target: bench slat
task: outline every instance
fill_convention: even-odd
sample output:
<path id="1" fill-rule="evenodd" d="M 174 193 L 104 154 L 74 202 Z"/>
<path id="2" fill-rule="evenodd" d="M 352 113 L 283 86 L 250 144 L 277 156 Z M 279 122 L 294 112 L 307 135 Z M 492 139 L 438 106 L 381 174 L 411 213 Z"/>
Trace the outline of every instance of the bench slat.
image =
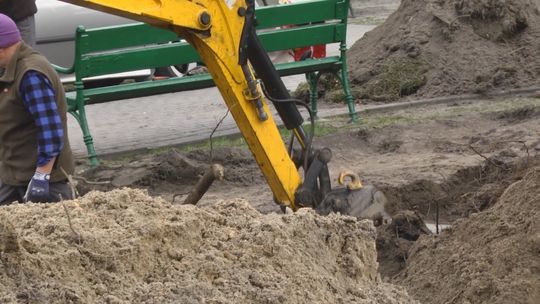
<path id="1" fill-rule="evenodd" d="M 82 78 L 105 75 L 122 72 L 152 68 L 163 66 L 179 65 L 186 63 L 191 63 L 200 61 L 200 57 L 193 47 L 186 43 L 173 43 L 169 44 L 149 46 L 141 48 L 134 48 L 117 52 L 111 52 L 104 54 L 91 54 L 82 56 L 80 62 L 80 69 L 77 76 Z"/>
<path id="2" fill-rule="evenodd" d="M 277 71 L 280 76 L 285 76 L 296 75 L 310 72 L 321 71 L 331 71 L 340 70 L 342 62 L 340 56 L 333 56 L 317 59 L 310 59 L 302 61 L 284 63 L 275 65 Z"/>
<path id="3" fill-rule="evenodd" d="M 332 1 L 324 0 L 315 0 L 282 5 L 278 5 L 256 8 L 257 28 L 260 29 L 284 26 L 294 24 L 301 24 L 338 19 L 346 19 L 348 11 L 348 2 L 341 0 Z"/>
<path id="4" fill-rule="evenodd" d="M 137 46 L 172 42 L 181 40 L 174 32 L 154 27 L 144 23 L 136 23 L 118 26 L 103 27 L 92 29 L 78 29 L 78 33 L 80 41 L 81 53 L 83 54 L 87 53 L 100 52 L 117 49 L 127 48 Z"/>
<path id="5" fill-rule="evenodd" d="M 263 32 L 258 35 L 264 47 L 268 51 L 284 50 L 296 48 L 313 45 L 337 43 L 343 40 L 346 34 L 346 26 L 343 24 L 320 24 L 318 25 L 312 25 L 308 27 L 302 27 L 302 26 L 285 29 L 281 29 L 270 32 Z"/>
<path id="6" fill-rule="evenodd" d="M 209 74 L 205 74 L 186 77 L 171 78 L 157 81 L 148 81 L 137 83 L 130 83 L 113 86 L 90 89 L 85 90 L 85 104 L 93 104 L 115 100 L 146 96 L 151 95 L 197 89 L 214 86 L 214 82 Z M 66 96 L 70 104 L 74 103 L 75 93 L 70 91 Z"/>
<path id="7" fill-rule="evenodd" d="M 124 50 L 117 52 L 101 53 L 86 55 L 81 58 L 79 76 L 83 78 L 136 70 L 162 66 L 178 65 L 186 63 L 199 62 L 200 58 L 197 52 L 187 43 L 181 42 L 161 45 L 146 46 L 142 48 L 135 48 Z M 344 36 L 345 38 L 346 27 L 342 24 L 322 24 L 314 26 L 290 28 L 260 33 L 259 36 L 263 45 L 267 51 L 274 51 L 294 48 L 318 44 L 327 44 L 341 41 Z"/>
<path id="8" fill-rule="evenodd" d="M 115 100 L 152 95 L 157 94 L 168 93 L 205 88 L 214 86 L 214 82 L 209 74 L 172 78 L 156 81 L 149 81 L 138 83 L 130 83 L 106 87 L 102 87 L 85 90 L 86 104 L 92 104 Z M 280 76 L 287 76 L 294 75 L 316 71 L 333 70 L 339 69 L 341 62 L 339 56 L 335 56 L 318 59 L 309 59 L 304 61 L 284 63 L 275 65 L 277 71 Z M 68 92 L 66 95 L 70 108 L 74 107 L 75 99 L 75 92 Z"/>

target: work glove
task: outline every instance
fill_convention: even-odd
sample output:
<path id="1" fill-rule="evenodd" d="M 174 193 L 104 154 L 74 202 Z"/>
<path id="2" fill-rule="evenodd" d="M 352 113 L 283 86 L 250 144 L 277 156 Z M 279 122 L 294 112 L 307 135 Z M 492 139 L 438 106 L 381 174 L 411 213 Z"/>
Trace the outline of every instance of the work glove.
<path id="1" fill-rule="evenodd" d="M 47 202 L 51 201 L 49 186 L 50 175 L 45 173 L 36 172 L 33 176 L 28 185 L 27 190 L 23 198 L 25 202 Z"/>

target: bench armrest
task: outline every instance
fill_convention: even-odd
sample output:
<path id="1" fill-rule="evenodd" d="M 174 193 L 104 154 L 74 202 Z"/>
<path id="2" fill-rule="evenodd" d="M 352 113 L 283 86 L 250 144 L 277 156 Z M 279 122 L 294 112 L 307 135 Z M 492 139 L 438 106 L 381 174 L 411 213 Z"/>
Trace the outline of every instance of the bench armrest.
<path id="1" fill-rule="evenodd" d="M 53 68 L 59 73 L 66 74 L 71 74 L 75 72 L 74 70 L 74 66 L 73 66 L 69 68 L 62 67 L 54 64 L 52 64 Z"/>

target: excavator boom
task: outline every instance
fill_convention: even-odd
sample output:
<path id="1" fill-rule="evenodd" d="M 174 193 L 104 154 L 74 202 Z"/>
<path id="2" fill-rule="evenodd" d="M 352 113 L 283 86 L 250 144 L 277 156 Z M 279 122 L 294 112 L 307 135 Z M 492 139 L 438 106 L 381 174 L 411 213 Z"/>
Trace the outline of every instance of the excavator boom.
<path id="1" fill-rule="evenodd" d="M 173 31 L 187 41 L 197 50 L 213 78 L 222 96 L 264 175 L 278 203 L 295 208 L 295 192 L 302 182 L 300 175 L 282 140 L 276 124 L 256 83 L 251 66 L 247 64 L 246 52 L 240 43 L 246 44 L 248 35 L 255 32 L 245 27 L 250 13 L 253 14 L 254 5 L 242 0 L 193 0 L 60 0 L 73 4 L 110 13 L 144 22 Z"/>

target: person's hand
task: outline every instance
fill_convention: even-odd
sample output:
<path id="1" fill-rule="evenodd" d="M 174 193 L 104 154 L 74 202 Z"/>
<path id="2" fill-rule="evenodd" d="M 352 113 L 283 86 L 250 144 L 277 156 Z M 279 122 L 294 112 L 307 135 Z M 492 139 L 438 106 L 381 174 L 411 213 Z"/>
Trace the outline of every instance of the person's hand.
<path id="1" fill-rule="evenodd" d="M 199 75 L 208 73 L 208 68 L 205 66 L 197 66 L 187 71 L 187 75 L 190 76 Z"/>
<path id="2" fill-rule="evenodd" d="M 25 202 L 46 202 L 50 201 L 49 183 L 50 175 L 45 173 L 35 172 L 34 176 L 33 176 L 28 185 L 24 198 L 23 198 Z"/>

